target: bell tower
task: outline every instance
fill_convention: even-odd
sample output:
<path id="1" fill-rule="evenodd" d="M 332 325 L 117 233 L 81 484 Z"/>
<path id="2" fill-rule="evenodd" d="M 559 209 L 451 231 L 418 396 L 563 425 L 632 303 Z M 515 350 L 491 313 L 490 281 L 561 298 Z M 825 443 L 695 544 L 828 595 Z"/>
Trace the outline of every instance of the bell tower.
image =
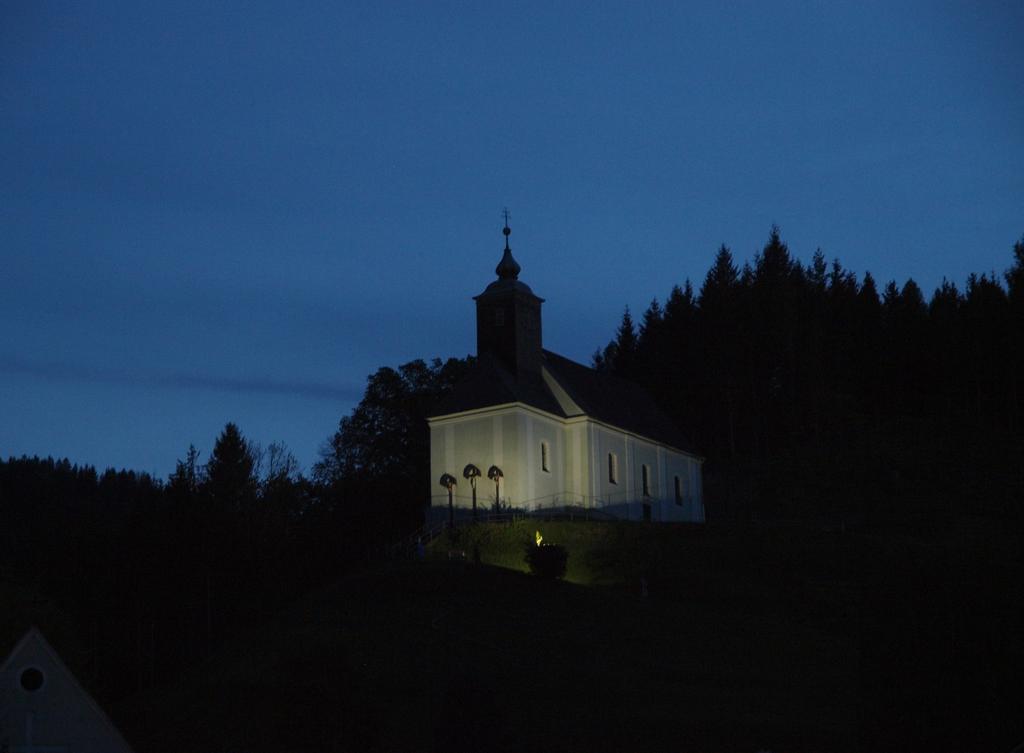
<path id="1" fill-rule="evenodd" d="M 541 306 L 544 300 L 533 294 L 531 288 L 517 278 L 522 268 L 513 258 L 509 242 L 510 231 L 506 209 L 504 226 L 505 244 L 504 253 L 495 270 L 498 278 L 487 287 L 484 292 L 474 298 L 477 306 L 477 357 L 491 356 L 495 358 L 521 382 L 540 380 L 542 358 Z"/>

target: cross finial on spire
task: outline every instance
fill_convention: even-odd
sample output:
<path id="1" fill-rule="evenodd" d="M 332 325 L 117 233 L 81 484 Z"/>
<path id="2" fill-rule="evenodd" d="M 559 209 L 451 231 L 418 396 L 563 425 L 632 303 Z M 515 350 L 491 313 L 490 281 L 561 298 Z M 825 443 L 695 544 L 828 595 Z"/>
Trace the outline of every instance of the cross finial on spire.
<path id="1" fill-rule="evenodd" d="M 505 247 L 503 256 L 496 269 L 496 273 L 500 279 L 509 279 L 513 280 L 517 279 L 521 268 L 512 256 L 509 244 L 509 237 L 511 230 L 508 223 L 510 216 L 509 209 L 503 208 L 503 215 L 505 223 L 503 231 L 505 238 Z"/>

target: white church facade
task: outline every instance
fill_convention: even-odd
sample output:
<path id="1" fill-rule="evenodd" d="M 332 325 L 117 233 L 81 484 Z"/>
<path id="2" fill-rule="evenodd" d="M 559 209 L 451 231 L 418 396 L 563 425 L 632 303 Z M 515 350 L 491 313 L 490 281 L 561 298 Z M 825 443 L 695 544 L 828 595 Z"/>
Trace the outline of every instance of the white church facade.
<path id="1" fill-rule="evenodd" d="M 704 522 L 702 459 L 646 392 L 634 384 L 587 367 L 543 349 L 541 335 L 541 300 L 518 277 L 520 268 L 512 256 L 505 227 L 506 247 L 496 270 L 498 277 L 477 298 L 477 365 L 471 376 L 452 391 L 429 418 L 432 482 L 430 520 L 468 516 L 501 510 L 583 509 L 626 520 Z"/>

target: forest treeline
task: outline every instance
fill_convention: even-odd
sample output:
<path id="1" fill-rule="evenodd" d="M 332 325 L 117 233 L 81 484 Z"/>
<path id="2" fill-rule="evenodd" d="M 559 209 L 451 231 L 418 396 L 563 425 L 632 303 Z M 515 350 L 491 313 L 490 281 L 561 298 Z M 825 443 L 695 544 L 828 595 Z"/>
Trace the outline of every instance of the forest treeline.
<path id="1" fill-rule="evenodd" d="M 1013 246 L 1011 267 L 1004 273 L 971 274 L 962 290 L 945 278 L 928 300 L 913 279 L 880 287 L 867 271 L 860 279 L 837 260 L 828 262 L 819 249 L 805 266 L 792 256 L 774 227 L 762 251 L 741 267 L 724 244 L 696 293 L 689 281 L 674 287 L 665 302 L 653 301 L 636 324 L 627 308 L 613 341 L 594 354 L 594 366 L 645 385 L 706 457 L 707 510 L 710 518 L 816 518 L 861 522 L 962 513 L 1018 517 L 1024 496 L 1022 399 L 1024 395 L 1024 239 Z"/>
<path id="2" fill-rule="evenodd" d="M 1024 360 L 1024 240 L 1016 244 L 1007 273 L 972 275 L 962 289 L 946 281 L 927 299 L 914 281 L 879 288 L 868 273 L 860 278 L 818 252 L 805 266 L 792 257 L 775 229 L 761 253 L 741 267 L 723 246 L 697 292 L 688 282 L 674 288 L 665 302 L 654 301 L 636 325 L 627 312 L 613 341 L 594 356 L 595 366 L 636 381 L 651 391 L 704 455 L 708 519 L 806 519 L 869 525 L 970 514 L 1019 521 L 1024 490 L 1021 398 Z M 322 584 L 376 556 L 419 525 L 430 488 L 428 416 L 432 405 L 463 377 L 473 358 L 411 362 L 371 374 L 363 399 L 326 442 L 319 461 L 305 475 L 284 445 L 257 446 L 229 423 L 206 454 L 190 446 L 166 480 L 133 471 L 98 470 L 48 458 L 0 459 L 0 641 L 9 646 L 30 623 L 41 626 L 86 685 L 103 700 L 119 700 L 186 670 L 212 654 L 222 642 Z"/>

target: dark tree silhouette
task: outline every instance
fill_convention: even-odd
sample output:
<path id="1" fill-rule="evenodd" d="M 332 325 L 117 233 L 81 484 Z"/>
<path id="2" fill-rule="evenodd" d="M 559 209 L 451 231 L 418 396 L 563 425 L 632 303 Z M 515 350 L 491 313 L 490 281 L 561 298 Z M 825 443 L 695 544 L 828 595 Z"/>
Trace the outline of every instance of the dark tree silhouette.
<path id="1" fill-rule="evenodd" d="M 927 303 L 915 281 L 889 282 L 881 295 L 870 272 L 861 278 L 817 249 L 806 266 L 795 260 L 775 226 L 762 250 L 740 269 L 726 245 L 719 249 L 697 296 L 677 285 L 663 304 L 655 300 L 648 308 L 637 331 L 626 316 L 614 339 L 594 356 L 594 365 L 644 384 L 707 455 L 705 468 L 709 516 L 898 516 L 937 508 L 994 512 L 1008 508 L 1022 481 L 997 469 L 1019 446 L 1024 267 L 1024 239 L 1014 245 L 1013 266 L 1005 273 L 1006 289 L 994 274 L 970 276 L 963 294 L 947 280 Z M 972 471 L 956 475 L 942 458 L 970 454 Z"/>
<path id="2" fill-rule="evenodd" d="M 217 439 L 205 468 L 204 490 L 214 505 L 223 510 L 240 512 L 248 507 L 255 498 L 258 482 L 256 471 L 257 458 L 254 449 L 246 441 L 236 425 L 229 422 Z"/>
<path id="3" fill-rule="evenodd" d="M 1009 306 L 1011 351 L 1009 355 L 1010 373 L 1010 385 L 1009 412 L 1013 428 L 1019 430 L 1024 423 L 1022 415 L 1024 395 L 1024 237 L 1013 246 L 1013 265 L 1004 275 L 1008 288 L 1007 294 Z"/>
<path id="4" fill-rule="evenodd" d="M 180 499 L 189 499 L 194 497 L 198 492 L 201 479 L 201 469 L 198 462 L 200 452 L 191 444 L 185 458 L 177 461 L 175 470 L 168 479 L 167 490 L 170 496 Z"/>
<path id="5" fill-rule="evenodd" d="M 369 377 L 364 396 L 352 414 L 341 419 L 338 430 L 321 452 L 321 460 L 314 466 L 314 477 L 323 483 L 331 483 L 343 479 L 394 479 L 422 481 L 429 476 L 429 440 L 425 420 L 433 404 L 451 388 L 466 372 L 468 360 L 450 359 L 444 363 L 437 358 L 430 364 L 418 359 L 405 364 L 396 369 L 385 366 Z"/>
<path id="6" fill-rule="evenodd" d="M 429 364 L 419 359 L 402 365 L 396 370 L 385 366 L 370 376 L 364 396 L 352 414 L 341 419 L 338 430 L 321 451 L 321 458 L 314 468 L 314 477 L 323 490 L 322 495 L 329 506 L 339 510 L 364 532 L 366 546 L 387 541 L 402 533 L 408 533 L 422 522 L 422 512 L 431 483 L 429 476 L 429 433 L 426 421 L 435 402 L 449 392 L 454 384 L 467 373 L 471 360 L 450 359 L 445 363 L 436 358 Z"/>

